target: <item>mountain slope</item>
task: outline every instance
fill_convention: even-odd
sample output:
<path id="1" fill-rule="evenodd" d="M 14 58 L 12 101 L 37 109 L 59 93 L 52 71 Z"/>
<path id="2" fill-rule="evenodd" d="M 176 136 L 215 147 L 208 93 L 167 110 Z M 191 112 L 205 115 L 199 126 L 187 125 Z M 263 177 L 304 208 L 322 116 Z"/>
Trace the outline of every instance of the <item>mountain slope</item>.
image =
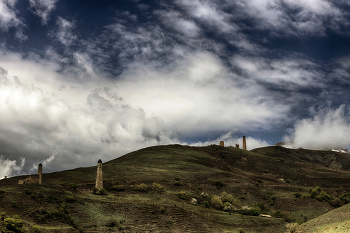
<path id="1" fill-rule="evenodd" d="M 30 228 L 34 223 L 47 232 L 51 226 L 59 227 L 59 231 L 68 232 L 76 229 L 86 232 L 103 232 L 108 231 L 123 232 L 185 232 L 237 232 L 238 228 L 242 228 L 247 232 L 285 232 L 285 221 L 280 218 L 264 218 L 235 213 L 229 214 L 221 210 L 216 209 L 210 198 L 215 195 L 222 196 L 224 191 L 230 194 L 244 206 L 248 208 L 256 208 L 256 203 L 265 208 L 264 213 L 271 214 L 278 210 L 299 221 L 303 221 L 305 215 L 312 219 L 335 209 L 330 204 L 312 199 L 295 198 L 293 193 L 307 194 L 310 187 L 320 186 L 332 196 L 339 185 L 343 186 L 342 192 L 349 192 L 350 172 L 337 170 L 303 161 L 296 162 L 292 159 L 282 159 L 275 154 L 281 153 L 272 148 L 259 149 L 272 152 L 263 154 L 234 148 L 216 146 L 194 147 L 174 145 L 145 148 L 125 155 L 119 158 L 103 163 L 104 186 L 107 190 L 107 195 L 96 195 L 91 192 L 96 178 L 96 166 L 43 174 L 43 185 L 17 185 L 18 180 L 25 176 L 0 180 L 0 190 L 3 194 L 0 198 L 0 212 L 6 212 L 10 217 L 17 213 L 25 222 L 24 226 Z M 163 187 L 165 191 L 160 193 L 152 189 L 154 181 Z M 191 204 L 192 197 L 198 200 L 196 205 Z M 70 187 L 70 183 L 77 183 L 77 189 Z M 5 229 L 5 224 L 0 221 L 0 230 Z M 137 188 L 142 184 L 146 184 L 146 189 Z M 202 191 L 210 196 L 201 195 Z M 180 184 L 175 182 L 175 179 L 180 180 Z"/>

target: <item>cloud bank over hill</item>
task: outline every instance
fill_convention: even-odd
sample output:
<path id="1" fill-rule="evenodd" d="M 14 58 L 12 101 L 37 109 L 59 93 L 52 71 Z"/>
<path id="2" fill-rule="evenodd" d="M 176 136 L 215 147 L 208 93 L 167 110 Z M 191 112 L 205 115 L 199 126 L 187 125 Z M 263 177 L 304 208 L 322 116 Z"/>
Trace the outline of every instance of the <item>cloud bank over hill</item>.
<path id="1" fill-rule="evenodd" d="M 299 147 L 311 149 L 324 149 L 328 150 L 340 147 L 350 147 L 350 126 L 349 109 L 344 107 L 346 105 L 341 105 L 340 107 L 334 110 L 332 109 L 322 109 L 318 111 L 312 110 L 313 118 L 303 119 L 297 122 L 293 131 L 291 135 L 285 137 L 285 142 L 292 141 L 292 146 L 294 148 L 299 148 Z"/>

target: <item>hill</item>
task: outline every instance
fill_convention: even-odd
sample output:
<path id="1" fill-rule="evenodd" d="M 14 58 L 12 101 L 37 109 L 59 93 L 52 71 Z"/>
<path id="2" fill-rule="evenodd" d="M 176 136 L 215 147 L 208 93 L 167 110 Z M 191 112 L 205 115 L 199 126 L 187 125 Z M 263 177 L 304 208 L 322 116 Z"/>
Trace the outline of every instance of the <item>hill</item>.
<path id="1" fill-rule="evenodd" d="M 302 158 L 294 158 L 295 150 L 277 147 L 270 147 L 249 151 L 233 148 L 216 146 L 194 147 L 173 145 L 145 148 L 125 155 L 116 159 L 103 163 L 104 186 L 107 192 L 106 196 L 92 193 L 96 176 L 96 166 L 43 174 L 43 184 L 17 185 L 18 180 L 24 178 L 24 176 L 0 180 L 0 211 L 3 216 L 12 218 L 18 214 L 23 224 L 22 229 L 33 230 L 37 225 L 42 232 L 72 232 L 78 230 L 82 232 L 219 232 L 237 232 L 240 227 L 246 232 L 286 232 L 286 222 L 298 221 L 302 222 L 316 218 L 334 209 L 336 197 L 349 192 L 350 172 L 332 168 L 321 163 L 317 163 L 312 160 L 303 159 L 307 152 L 303 153 Z M 275 215 L 271 218 L 264 218 L 256 216 L 260 213 Z M 0 230 L 6 230 L 6 222 L 0 219 Z M 226 202 L 226 213 L 222 205 Z M 329 199 L 324 199 L 324 195 L 328 195 Z M 319 185 L 322 189 L 314 189 Z M 346 199 L 340 204 L 346 204 Z M 320 152 L 310 151 L 311 154 Z M 192 198 L 198 202 L 194 204 Z M 333 152 L 337 157 L 339 153 Z M 294 155 L 288 157 L 288 153 Z M 345 165 L 341 164 L 343 170 Z"/>

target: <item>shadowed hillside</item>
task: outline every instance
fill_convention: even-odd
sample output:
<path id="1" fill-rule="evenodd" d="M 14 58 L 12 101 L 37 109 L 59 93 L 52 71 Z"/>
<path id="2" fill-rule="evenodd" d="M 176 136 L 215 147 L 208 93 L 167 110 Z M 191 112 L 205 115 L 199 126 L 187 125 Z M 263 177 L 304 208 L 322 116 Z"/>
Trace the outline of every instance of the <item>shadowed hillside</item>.
<path id="1" fill-rule="evenodd" d="M 22 219 L 23 229 L 30 230 L 34 225 L 47 232 L 68 232 L 78 230 L 82 232 L 185 232 L 237 232 L 240 227 L 246 232 L 283 232 L 287 230 L 286 223 L 296 221 L 300 223 L 307 221 L 326 213 L 338 206 L 334 199 L 350 191 L 350 172 L 331 168 L 320 162 L 315 162 L 318 155 L 323 152 L 303 150 L 294 150 L 278 147 L 268 147 L 249 151 L 233 148 L 216 146 L 194 147 L 173 145 L 145 148 L 125 155 L 119 158 L 103 163 L 103 176 L 106 195 L 93 194 L 92 190 L 96 177 L 96 166 L 43 174 L 43 184 L 16 185 L 24 176 L 0 180 L 0 212 L 11 218 L 16 214 Z M 4 216 L 0 223 L 0 230 L 7 230 Z M 260 213 L 273 215 L 272 219 L 256 216 Z M 341 205 L 345 204 L 347 200 L 342 200 Z M 338 153 L 332 152 L 337 159 Z M 341 161 L 347 161 L 345 157 Z M 343 170 L 345 165 L 341 164 Z"/>

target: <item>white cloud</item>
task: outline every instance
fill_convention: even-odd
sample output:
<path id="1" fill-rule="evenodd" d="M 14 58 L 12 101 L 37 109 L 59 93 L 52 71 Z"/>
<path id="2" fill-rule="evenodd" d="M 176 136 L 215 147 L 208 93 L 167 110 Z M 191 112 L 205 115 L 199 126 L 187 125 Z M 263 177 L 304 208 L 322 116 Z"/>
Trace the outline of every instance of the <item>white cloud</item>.
<path id="1" fill-rule="evenodd" d="M 55 9 L 55 4 L 56 4 L 58 0 L 29 0 L 29 2 L 32 12 L 42 18 L 42 24 L 47 24 L 51 11 Z"/>
<path id="2" fill-rule="evenodd" d="M 282 106 L 278 104 L 269 96 L 264 94 L 264 90 L 260 86 L 253 82 L 241 82 L 241 79 L 234 74 L 229 72 L 221 62 L 219 58 L 207 52 L 198 52 L 194 54 L 187 55 L 184 59 L 180 60 L 169 69 L 161 69 L 157 70 L 150 66 L 146 66 L 139 63 L 134 63 L 121 75 L 122 79 L 117 85 L 120 89 L 120 93 L 127 102 L 142 108 L 148 113 L 151 112 L 163 119 L 171 128 L 176 129 L 182 132 L 192 132 L 228 130 L 234 128 L 247 129 L 260 126 L 265 127 L 270 124 L 269 121 L 280 119 L 288 111 L 288 106 Z"/>
<path id="3" fill-rule="evenodd" d="M 203 21 L 207 24 L 216 28 L 216 30 L 223 32 L 233 32 L 237 30 L 237 26 L 234 24 L 229 22 L 229 18 L 233 16 L 220 10 L 214 3 L 209 1 L 191 0 L 176 0 L 175 3 L 185 8 L 191 16 L 198 19 Z"/>
<path id="4" fill-rule="evenodd" d="M 161 11 L 156 11 L 155 14 L 159 15 L 161 18 L 161 22 L 167 26 L 167 27 L 175 29 L 178 32 L 191 38 L 196 37 L 200 35 L 200 29 L 196 24 L 194 21 L 183 18 L 183 17 L 179 12 L 175 11 L 167 11 L 163 10 Z"/>
<path id="5" fill-rule="evenodd" d="M 17 13 L 15 9 L 15 6 L 17 2 L 16 0 L 0 0 L 0 29 L 7 31 L 12 27 L 16 27 L 16 38 L 20 40 L 26 40 L 27 36 L 23 34 L 23 27 L 25 27 L 24 23 L 21 20 L 17 15 Z"/>
<path id="6" fill-rule="evenodd" d="M 73 22 L 69 22 L 69 21 L 59 16 L 57 19 L 56 24 L 56 29 L 50 32 L 49 35 L 50 35 L 58 40 L 58 41 L 67 46 L 71 45 L 77 38 L 77 36 L 73 34 L 72 30 L 76 27 L 75 26 Z"/>
<path id="7" fill-rule="evenodd" d="M 280 84 L 291 83 L 296 84 L 300 86 L 322 85 L 322 82 L 315 82 L 320 79 L 324 76 L 320 70 L 319 72 L 318 65 L 309 60 L 303 59 L 290 59 L 286 58 L 282 59 L 270 59 L 259 57 L 250 57 L 246 56 L 236 55 L 231 60 L 233 65 L 241 70 L 247 77 L 272 83 Z"/>
<path id="8" fill-rule="evenodd" d="M 220 141 L 224 141 L 224 145 L 225 147 L 230 146 L 234 147 L 237 143 L 242 150 L 243 146 L 243 138 L 238 138 L 234 136 L 234 132 L 231 131 L 226 134 L 223 135 L 218 138 L 213 140 L 209 140 L 205 142 L 199 142 L 190 144 L 190 146 L 205 146 L 213 144 L 219 145 Z M 253 138 L 248 136 L 247 138 L 246 136 L 246 142 L 247 150 L 251 150 L 257 148 L 269 146 L 271 146 L 265 141 Z"/>
<path id="9" fill-rule="evenodd" d="M 285 141 L 292 141 L 294 149 L 299 147 L 311 149 L 330 149 L 342 147 L 350 147 L 350 121 L 348 109 L 345 108 L 345 105 L 341 105 L 339 108 L 334 110 L 330 109 L 323 109 L 317 112 L 312 111 L 314 116 L 311 118 L 301 120 L 295 124 L 294 129 L 292 134 L 285 136 Z"/>
<path id="10" fill-rule="evenodd" d="M 239 19 L 254 19 L 255 28 L 270 30 L 272 35 L 287 35 L 291 36 L 310 35 L 308 34 L 324 36 L 327 28 L 331 28 L 336 31 L 339 31 L 338 24 L 348 24 L 343 10 L 334 5 L 331 1 L 321 0 L 255 0 L 249 1 L 239 0 L 234 3 L 227 1 L 227 4 L 234 5 L 240 10 L 234 11 L 237 13 L 236 18 Z"/>
<path id="11" fill-rule="evenodd" d="M 58 170 L 94 164 L 96 159 L 109 160 L 131 151 L 152 145 L 178 143 L 171 130 L 158 118 L 154 116 L 148 117 L 142 109 L 131 107 L 118 96 L 116 87 L 102 77 L 98 80 L 93 81 L 88 79 L 79 84 L 79 79 L 66 79 L 65 75 L 78 76 L 79 69 L 75 69 L 76 73 L 64 73 L 60 74 L 55 72 L 55 66 L 48 61 L 39 59 L 35 61 L 24 60 L 15 54 L 7 54 L 0 57 L 9 63 L 2 63 L 7 69 L 12 68 L 9 72 L 1 68 L 0 85 L 0 140 L 2 144 L 2 154 L 7 160 L 18 161 L 20 157 L 25 157 L 27 162 L 24 170 L 28 172 L 33 164 L 44 163 L 46 171 Z M 12 74 L 20 74 L 19 78 L 13 76 Z M 21 73 L 18 67 L 23 67 Z M 87 72 L 82 68 L 81 73 Z M 65 88 L 60 87 L 64 84 Z"/>
<path id="12" fill-rule="evenodd" d="M 19 164 L 17 164 L 16 160 L 12 160 L 6 159 L 2 156 L 0 156 L 0 179 L 2 179 L 6 177 L 10 177 L 12 176 L 19 175 L 25 163 L 25 158 L 23 158 L 19 159 Z"/>

